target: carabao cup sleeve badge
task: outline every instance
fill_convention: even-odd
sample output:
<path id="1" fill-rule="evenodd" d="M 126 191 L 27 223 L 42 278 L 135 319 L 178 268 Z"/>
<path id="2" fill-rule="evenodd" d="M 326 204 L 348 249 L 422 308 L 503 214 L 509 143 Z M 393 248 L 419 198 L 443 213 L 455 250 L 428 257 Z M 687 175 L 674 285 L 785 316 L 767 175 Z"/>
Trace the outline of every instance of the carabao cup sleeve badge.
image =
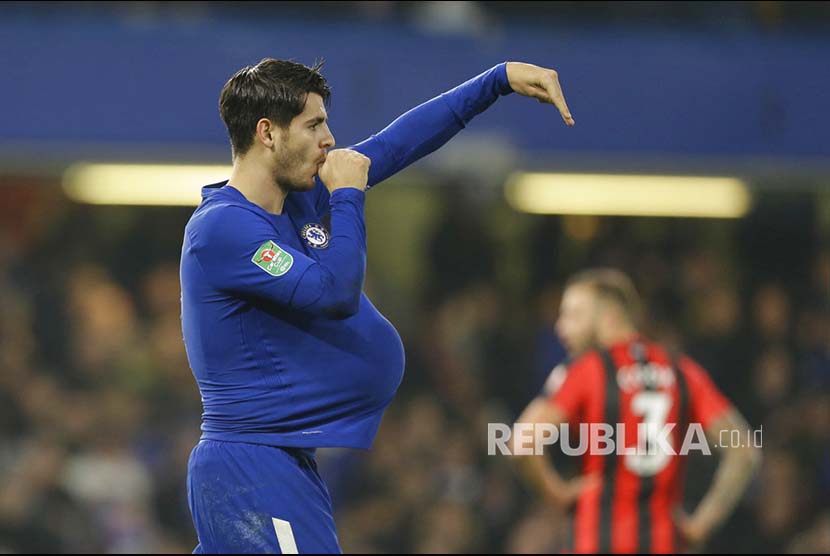
<path id="1" fill-rule="evenodd" d="M 277 244 L 272 241 L 267 241 L 258 248 L 251 261 L 272 276 L 281 276 L 288 272 L 293 265 L 294 260 L 292 255 L 280 248 Z"/>

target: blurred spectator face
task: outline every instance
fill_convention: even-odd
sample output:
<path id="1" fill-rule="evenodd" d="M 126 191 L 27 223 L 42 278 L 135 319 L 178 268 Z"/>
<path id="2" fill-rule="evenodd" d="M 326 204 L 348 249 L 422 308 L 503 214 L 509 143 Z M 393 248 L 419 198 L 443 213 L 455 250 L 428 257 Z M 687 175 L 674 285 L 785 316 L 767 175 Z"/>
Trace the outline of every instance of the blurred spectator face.
<path id="1" fill-rule="evenodd" d="M 559 335 L 570 355 L 574 357 L 582 353 L 595 343 L 596 335 L 596 330 L 599 314 L 599 306 L 597 296 L 590 286 L 583 284 L 575 284 L 566 289 L 562 300 L 559 317 L 556 328 Z"/>
<path id="2" fill-rule="evenodd" d="M 793 366 L 789 352 L 781 347 L 767 349 L 760 357 L 756 364 L 755 371 L 755 388 L 758 399 L 768 406 L 772 407 L 783 401 L 788 393 L 790 388 L 793 372 Z"/>
<path id="3" fill-rule="evenodd" d="M 114 361 L 125 355 L 136 342 L 136 335 L 139 325 L 131 296 L 126 290 L 111 279 L 104 268 L 99 266 L 90 265 L 73 270 L 69 279 L 69 314 L 71 321 L 71 334 L 75 361 L 88 373 L 97 373 L 104 374 L 110 372 Z"/>
<path id="4" fill-rule="evenodd" d="M 733 332 L 738 325 L 740 318 L 740 303 L 738 295 L 734 288 L 725 286 L 720 286 L 712 289 L 705 294 L 700 317 L 701 330 L 713 335 L 726 336 Z"/>
<path id="5" fill-rule="evenodd" d="M 787 335 L 790 322 L 790 302 L 786 291 L 775 285 L 766 285 L 759 290 L 754 299 L 756 324 L 763 337 L 768 339 L 775 338 L 781 338 Z"/>
<path id="6" fill-rule="evenodd" d="M 181 291 L 178 266 L 173 264 L 165 264 L 151 269 L 144 278 L 142 284 L 143 295 L 142 299 L 152 315 L 157 317 L 172 314 L 175 318 L 179 319 Z"/>

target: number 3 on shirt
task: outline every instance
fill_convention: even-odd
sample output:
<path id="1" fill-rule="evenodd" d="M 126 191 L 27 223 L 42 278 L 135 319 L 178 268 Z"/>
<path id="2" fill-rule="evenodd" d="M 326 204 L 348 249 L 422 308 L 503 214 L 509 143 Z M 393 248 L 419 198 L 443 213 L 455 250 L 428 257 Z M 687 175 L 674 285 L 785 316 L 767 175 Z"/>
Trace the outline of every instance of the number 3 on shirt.
<path id="1" fill-rule="evenodd" d="M 670 454 L 663 451 L 657 443 L 657 439 L 666 423 L 671 405 L 671 399 L 669 395 L 661 392 L 643 391 L 634 395 L 631 401 L 631 409 L 634 414 L 642 418 L 642 422 L 646 425 L 645 430 L 646 434 L 638 436 L 637 454 L 625 454 L 625 465 L 631 471 L 640 476 L 654 476 L 664 469 L 669 462 Z"/>

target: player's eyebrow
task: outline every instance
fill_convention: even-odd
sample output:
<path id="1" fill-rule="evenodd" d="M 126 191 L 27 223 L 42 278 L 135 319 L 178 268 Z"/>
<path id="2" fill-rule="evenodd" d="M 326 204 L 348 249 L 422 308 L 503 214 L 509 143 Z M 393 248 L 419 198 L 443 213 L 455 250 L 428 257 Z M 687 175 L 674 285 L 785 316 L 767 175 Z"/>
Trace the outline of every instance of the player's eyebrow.
<path id="1" fill-rule="evenodd" d="M 328 120 L 327 119 L 326 117 L 319 116 L 310 119 L 305 123 L 310 124 L 314 124 L 314 125 L 322 123 Z"/>

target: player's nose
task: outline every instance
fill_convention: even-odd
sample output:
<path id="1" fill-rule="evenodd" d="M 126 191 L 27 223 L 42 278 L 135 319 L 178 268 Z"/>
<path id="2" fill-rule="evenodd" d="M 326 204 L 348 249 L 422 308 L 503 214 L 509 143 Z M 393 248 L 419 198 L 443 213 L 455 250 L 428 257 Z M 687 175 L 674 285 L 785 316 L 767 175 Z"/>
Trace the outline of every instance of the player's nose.
<path id="1" fill-rule="evenodd" d="M 335 144 L 335 139 L 332 133 L 329 131 L 323 141 L 322 146 L 324 148 L 332 148 Z"/>

